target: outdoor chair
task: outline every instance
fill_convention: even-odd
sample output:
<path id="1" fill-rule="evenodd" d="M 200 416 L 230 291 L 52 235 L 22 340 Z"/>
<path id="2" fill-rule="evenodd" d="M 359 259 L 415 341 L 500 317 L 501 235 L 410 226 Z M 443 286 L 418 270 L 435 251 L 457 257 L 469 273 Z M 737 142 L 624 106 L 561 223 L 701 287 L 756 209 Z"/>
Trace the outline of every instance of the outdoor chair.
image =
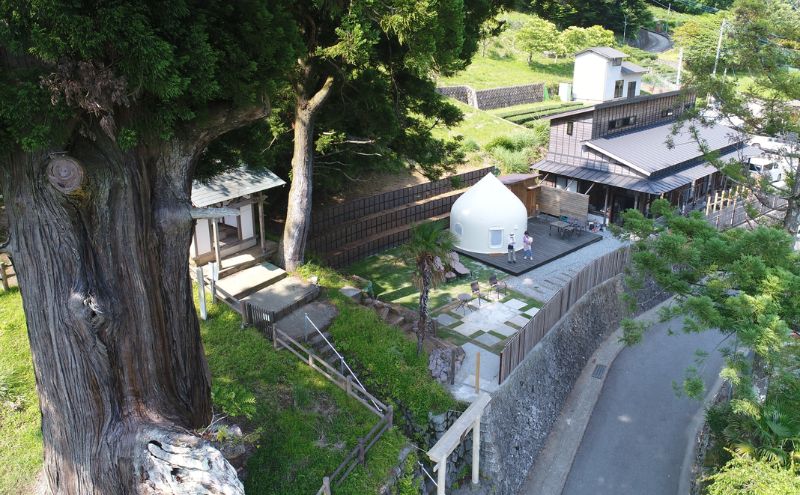
<path id="1" fill-rule="evenodd" d="M 498 296 L 498 301 L 500 298 L 501 291 L 507 291 L 508 289 L 507 283 L 502 281 L 498 281 L 497 276 L 493 274 L 489 277 L 489 282 L 491 289 L 495 290 Z"/>
<path id="2" fill-rule="evenodd" d="M 470 283 L 471 288 L 473 297 L 477 297 L 478 303 L 479 308 L 481 304 L 481 296 L 479 284 L 476 280 Z"/>
<path id="3" fill-rule="evenodd" d="M 448 253 L 449 264 L 453 272 L 454 272 L 459 276 L 469 276 L 471 271 L 467 268 L 460 262 L 458 254 L 454 252 Z"/>

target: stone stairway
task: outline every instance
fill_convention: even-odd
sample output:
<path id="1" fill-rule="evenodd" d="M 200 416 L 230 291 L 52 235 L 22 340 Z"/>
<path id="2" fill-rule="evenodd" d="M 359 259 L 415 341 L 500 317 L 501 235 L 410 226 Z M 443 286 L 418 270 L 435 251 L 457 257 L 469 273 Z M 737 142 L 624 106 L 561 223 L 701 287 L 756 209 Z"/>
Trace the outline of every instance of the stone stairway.
<path id="1" fill-rule="evenodd" d="M 286 272 L 280 268 L 268 262 L 264 262 L 257 265 L 246 268 L 222 278 L 217 281 L 217 287 L 221 289 L 226 293 L 235 298 L 240 300 L 246 298 L 252 294 L 277 283 L 286 277 Z"/>

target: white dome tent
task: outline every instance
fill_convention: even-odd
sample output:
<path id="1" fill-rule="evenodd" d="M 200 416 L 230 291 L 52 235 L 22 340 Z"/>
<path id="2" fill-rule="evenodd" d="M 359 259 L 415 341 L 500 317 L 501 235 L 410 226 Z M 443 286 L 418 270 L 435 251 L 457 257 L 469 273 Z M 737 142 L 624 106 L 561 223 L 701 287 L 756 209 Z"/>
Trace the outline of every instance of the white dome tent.
<path id="1" fill-rule="evenodd" d="M 456 247 L 469 252 L 489 254 L 489 253 L 506 253 L 510 234 L 515 234 L 516 250 L 522 249 L 522 236 L 527 227 L 527 209 L 520 199 L 490 172 L 455 201 L 451 209 L 450 222 L 450 230 L 456 237 Z"/>

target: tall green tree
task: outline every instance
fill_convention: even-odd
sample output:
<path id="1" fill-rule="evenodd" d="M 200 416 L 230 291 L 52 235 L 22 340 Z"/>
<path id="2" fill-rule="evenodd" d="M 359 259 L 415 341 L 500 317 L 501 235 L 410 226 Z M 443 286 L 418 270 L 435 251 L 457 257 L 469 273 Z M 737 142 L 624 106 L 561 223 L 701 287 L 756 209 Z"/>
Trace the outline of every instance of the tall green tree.
<path id="1" fill-rule="evenodd" d="M 794 103 L 800 98 L 800 73 L 796 69 L 800 63 L 800 12 L 789 0 L 736 0 L 723 28 L 721 56 L 714 74 L 714 53 L 707 48 L 690 51 L 691 55 L 687 60 L 687 85 L 701 95 L 708 95 L 713 103 L 713 110 L 702 112 L 702 120 L 724 123 L 743 135 L 758 135 L 782 138 L 783 142 L 775 156 L 775 166 L 787 168 L 785 180 L 780 184 L 771 183 L 767 178 L 751 174 L 747 162 L 726 164 L 711 160 L 735 181 L 748 188 L 759 201 L 771 203 L 774 196 L 785 199 L 786 205 L 780 208 L 784 228 L 796 237 L 800 231 L 800 183 L 797 179 L 800 171 L 800 146 L 796 137 L 800 131 L 800 117 Z M 680 40 L 688 46 L 706 44 L 711 33 L 709 28 L 699 28 L 696 34 L 688 30 L 682 33 Z M 722 21 L 717 17 L 710 17 L 708 22 Z M 717 24 L 717 36 L 721 25 Z"/>
<path id="2" fill-rule="evenodd" d="M 614 43 L 614 36 L 613 32 L 600 26 L 593 26 L 586 28 L 571 26 L 560 33 L 557 40 L 557 54 L 560 56 L 571 56 L 584 49 L 596 46 L 612 46 Z"/>
<path id="3" fill-rule="evenodd" d="M 530 62 L 534 53 L 540 53 L 547 50 L 556 50 L 556 46 L 559 34 L 555 24 L 537 16 L 533 16 L 528 20 L 516 34 L 516 40 L 522 50 L 528 53 L 528 62 Z"/>
<path id="4" fill-rule="evenodd" d="M 292 270 L 303 262 L 310 220 L 315 150 L 315 132 L 317 120 L 333 92 L 356 81 L 372 80 L 390 94 L 397 94 L 400 87 L 426 91 L 433 96 L 434 88 L 429 75 L 435 72 L 447 75 L 464 66 L 476 51 L 482 22 L 496 14 L 499 3 L 492 0 L 468 0 L 424 1 L 396 0 L 377 2 L 356 0 L 339 2 L 319 2 L 308 0 L 294 3 L 293 11 L 304 41 L 304 53 L 298 59 L 293 78 L 293 117 L 294 147 L 292 157 L 292 181 L 283 238 L 283 260 L 287 269 Z M 431 138 L 410 113 L 421 110 L 423 115 L 442 105 L 432 96 L 408 110 L 400 122 L 407 121 L 412 125 L 395 139 L 395 143 L 413 149 L 408 142 Z M 407 111 L 396 106 L 393 112 L 402 113 Z M 394 98 L 395 106 L 404 102 L 399 98 Z M 454 112 L 444 112 L 447 118 L 454 116 Z M 354 141 L 343 136 L 340 142 Z M 382 115 L 373 115 L 377 119 L 386 118 Z"/>
<path id="5" fill-rule="evenodd" d="M 1 0 L 0 11 L 0 177 L 9 223 L 9 237 L 0 246 L 13 257 L 24 303 L 41 411 L 45 477 L 52 493 L 67 494 L 243 492 L 235 471 L 212 446 L 190 432 L 211 422 L 210 381 L 187 271 L 193 215 L 189 199 L 194 168 L 208 144 L 224 133 L 263 118 L 269 113 L 270 94 L 295 58 L 296 31 L 286 2 L 177 0 L 173 2 L 135 1 L 95 2 L 42 0 L 24 2 Z"/>
<path id="6" fill-rule="evenodd" d="M 456 240 L 453 234 L 448 230 L 444 230 L 434 222 L 415 225 L 411 230 L 410 239 L 404 247 L 406 257 L 415 264 L 415 282 L 420 291 L 419 302 L 419 319 L 416 326 L 417 342 L 417 353 L 421 352 L 425 335 L 430 329 L 432 323 L 428 306 L 430 289 L 435 287 L 444 280 L 443 261 L 454 248 Z M 435 262 L 438 257 L 439 263 Z"/>
<path id="7" fill-rule="evenodd" d="M 683 316 L 683 331 L 699 332 L 717 328 L 724 336 L 719 346 L 726 363 L 721 374 L 734 388 L 733 400 L 728 404 L 716 406 L 709 411 L 710 427 L 721 445 L 741 454 L 790 467 L 796 463 L 800 438 L 800 346 L 791 336 L 791 329 L 800 328 L 800 255 L 792 249 L 793 239 L 784 229 L 757 225 L 751 229 L 736 228 L 719 232 L 697 211 L 686 217 L 679 214 L 664 200 L 656 200 L 650 209 L 658 220 L 648 219 L 636 210 L 625 211 L 623 227 L 628 237 L 635 241 L 632 259 L 634 283 L 644 275 L 652 277 L 662 288 L 675 294 L 675 301 L 661 311 L 662 321 Z M 683 385 L 685 391 L 695 398 L 703 396 L 702 380 L 694 370 L 689 370 Z M 625 321 L 624 340 L 631 345 L 643 337 L 644 326 L 633 321 Z M 751 361 L 748 357 L 749 351 L 755 355 Z"/>

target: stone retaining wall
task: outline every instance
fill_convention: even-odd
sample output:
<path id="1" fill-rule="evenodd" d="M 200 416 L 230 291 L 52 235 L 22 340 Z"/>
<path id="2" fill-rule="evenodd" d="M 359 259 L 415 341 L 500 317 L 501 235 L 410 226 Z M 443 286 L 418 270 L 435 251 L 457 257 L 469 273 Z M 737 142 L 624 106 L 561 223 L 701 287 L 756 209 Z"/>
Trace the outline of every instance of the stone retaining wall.
<path id="1" fill-rule="evenodd" d="M 548 333 L 494 394 L 483 416 L 482 425 L 482 474 L 488 477 L 494 494 L 516 494 L 541 450 L 573 386 L 590 357 L 601 343 L 616 330 L 627 313 L 620 297 L 624 293 L 623 275 L 618 275 L 593 289 L 576 302 L 572 308 Z M 667 297 L 653 285 L 649 283 L 637 296 L 640 312 L 650 308 Z"/>
<path id="2" fill-rule="evenodd" d="M 502 108 L 516 105 L 540 102 L 544 100 L 544 84 L 540 83 L 533 84 L 498 88 L 476 91 L 477 107 L 483 110 Z"/>
<path id="3" fill-rule="evenodd" d="M 436 91 L 445 96 L 453 98 L 465 104 L 484 110 L 500 108 L 544 101 L 544 84 L 539 82 L 534 84 L 495 88 L 477 91 L 469 86 L 438 87 Z"/>

